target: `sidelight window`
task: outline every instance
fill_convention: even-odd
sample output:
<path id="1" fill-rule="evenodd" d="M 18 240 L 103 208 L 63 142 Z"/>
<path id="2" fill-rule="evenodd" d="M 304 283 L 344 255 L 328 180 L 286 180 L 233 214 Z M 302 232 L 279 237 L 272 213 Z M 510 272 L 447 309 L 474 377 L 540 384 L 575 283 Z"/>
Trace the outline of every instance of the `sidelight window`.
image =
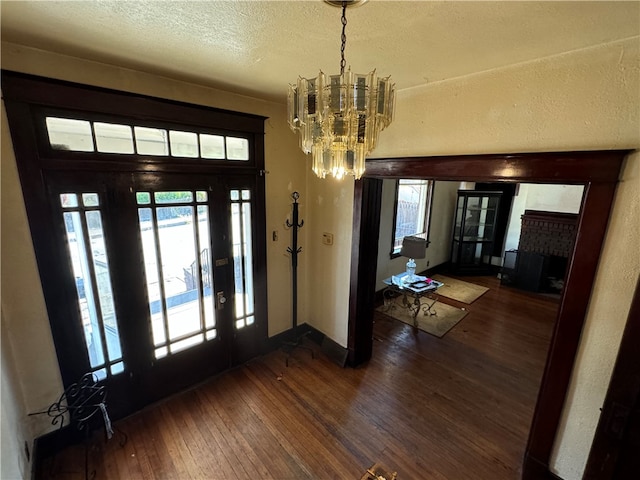
<path id="1" fill-rule="evenodd" d="M 124 371 L 120 339 L 112 292 L 109 263 L 105 246 L 99 196 L 95 193 L 67 193 L 60 196 L 66 235 L 66 242 L 71 261 L 76 284 L 77 302 L 83 326 L 83 333 L 91 370 L 99 379 L 103 379 L 108 375 L 114 375 Z"/>
<path id="2" fill-rule="evenodd" d="M 253 272 L 253 262 L 251 244 L 251 223 L 251 190 L 230 190 L 231 210 L 231 232 L 233 248 L 235 303 L 235 325 L 237 329 L 241 329 L 254 323 Z"/>

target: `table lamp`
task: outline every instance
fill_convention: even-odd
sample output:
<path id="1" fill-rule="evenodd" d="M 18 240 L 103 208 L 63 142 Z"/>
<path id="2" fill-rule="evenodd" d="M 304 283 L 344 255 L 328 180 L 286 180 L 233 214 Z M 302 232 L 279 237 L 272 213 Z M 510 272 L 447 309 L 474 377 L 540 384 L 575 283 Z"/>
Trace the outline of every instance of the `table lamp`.
<path id="1" fill-rule="evenodd" d="M 404 281 L 406 283 L 414 283 L 417 279 L 415 274 L 416 268 L 415 259 L 421 259 L 426 257 L 426 240 L 422 238 L 413 236 L 405 236 L 403 239 L 400 255 L 409 258 L 409 260 L 406 265 L 406 275 Z"/>

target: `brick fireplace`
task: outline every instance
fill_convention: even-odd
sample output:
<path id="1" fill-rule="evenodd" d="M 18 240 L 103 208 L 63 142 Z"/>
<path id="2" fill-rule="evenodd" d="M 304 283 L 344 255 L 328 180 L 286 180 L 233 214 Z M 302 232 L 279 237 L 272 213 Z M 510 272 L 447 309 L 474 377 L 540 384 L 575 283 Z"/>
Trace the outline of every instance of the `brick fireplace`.
<path id="1" fill-rule="evenodd" d="M 572 251 L 577 229 L 578 215 L 565 213 L 530 210 L 526 210 L 521 219 L 521 230 L 517 252 L 506 252 L 505 265 L 510 263 L 508 270 L 503 278 L 503 282 L 531 291 L 560 292 L 563 287 L 567 264 Z"/>

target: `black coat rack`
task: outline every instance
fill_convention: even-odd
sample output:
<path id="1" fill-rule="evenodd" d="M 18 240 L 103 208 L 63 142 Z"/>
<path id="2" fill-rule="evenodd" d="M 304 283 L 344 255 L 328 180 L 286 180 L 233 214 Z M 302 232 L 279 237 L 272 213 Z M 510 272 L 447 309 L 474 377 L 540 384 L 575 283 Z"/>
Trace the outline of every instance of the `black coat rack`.
<path id="1" fill-rule="evenodd" d="M 292 228 L 292 246 L 287 248 L 287 252 L 291 255 L 292 273 L 292 325 L 293 339 L 289 341 L 284 342 L 284 348 L 287 352 L 286 363 L 288 367 L 290 357 L 293 351 L 297 348 L 301 348 L 309 351 L 314 359 L 314 353 L 312 349 L 301 344 L 308 332 L 298 336 L 297 309 L 297 276 L 298 254 L 302 252 L 302 247 L 298 247 L 298 230 L 304 225 L 304 221 L 299 219 L 298 209 L 299 205 L 297 202 L 300 196 L 298 192 L 294 191 L 291 196 L 293 198 L 292 209 L 292 221 L 287 220 L 286 223 L 287 228 Z"/>

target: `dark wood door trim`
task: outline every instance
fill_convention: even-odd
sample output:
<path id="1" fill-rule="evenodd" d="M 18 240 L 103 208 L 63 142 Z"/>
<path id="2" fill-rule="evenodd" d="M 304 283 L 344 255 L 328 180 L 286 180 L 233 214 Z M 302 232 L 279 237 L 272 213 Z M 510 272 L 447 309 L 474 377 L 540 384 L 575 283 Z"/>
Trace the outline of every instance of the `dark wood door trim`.
<path id="1" fill-rule="evenodd" d="M 379 222 L 379 206 L 376 189 L 370 186 L 372 179 L 395 178 L 424 178 L 453 181 L 514 182 L 566 184 L 583 184 L 585 188 L 574 250 L 569 262 L 567 278 L 542 380 L 525 455 L 523 478 L 540 478 L 539 468 L 529 470 L 528 466 L 535 465 L 548 472 L 549 461 L 572 371 L 600 254 L 622 162 L 629 150 L 605 151 L 479 155 L 442 157 L 418 157 L 369 160 L 364 178 L 356 182 L 354 193 L 354 212 L 351 273 L 348 346 L 350 364 L 357 365 L 368 360 L 371 355 L 372 292 L 376 269 L 376 253 Z"/>
<path id="2" fill-rule="evenodd" d="M 353 366 L 358 365 L 370 359 L 372 353 L 373 317 L 377 260 L 378 239 L 382 193 L 382 179 L 365 178 L 355 183 L 354 206 L 354 233 L 352 244 L 349 312 L 348 331 L 348 362 Z"/>

